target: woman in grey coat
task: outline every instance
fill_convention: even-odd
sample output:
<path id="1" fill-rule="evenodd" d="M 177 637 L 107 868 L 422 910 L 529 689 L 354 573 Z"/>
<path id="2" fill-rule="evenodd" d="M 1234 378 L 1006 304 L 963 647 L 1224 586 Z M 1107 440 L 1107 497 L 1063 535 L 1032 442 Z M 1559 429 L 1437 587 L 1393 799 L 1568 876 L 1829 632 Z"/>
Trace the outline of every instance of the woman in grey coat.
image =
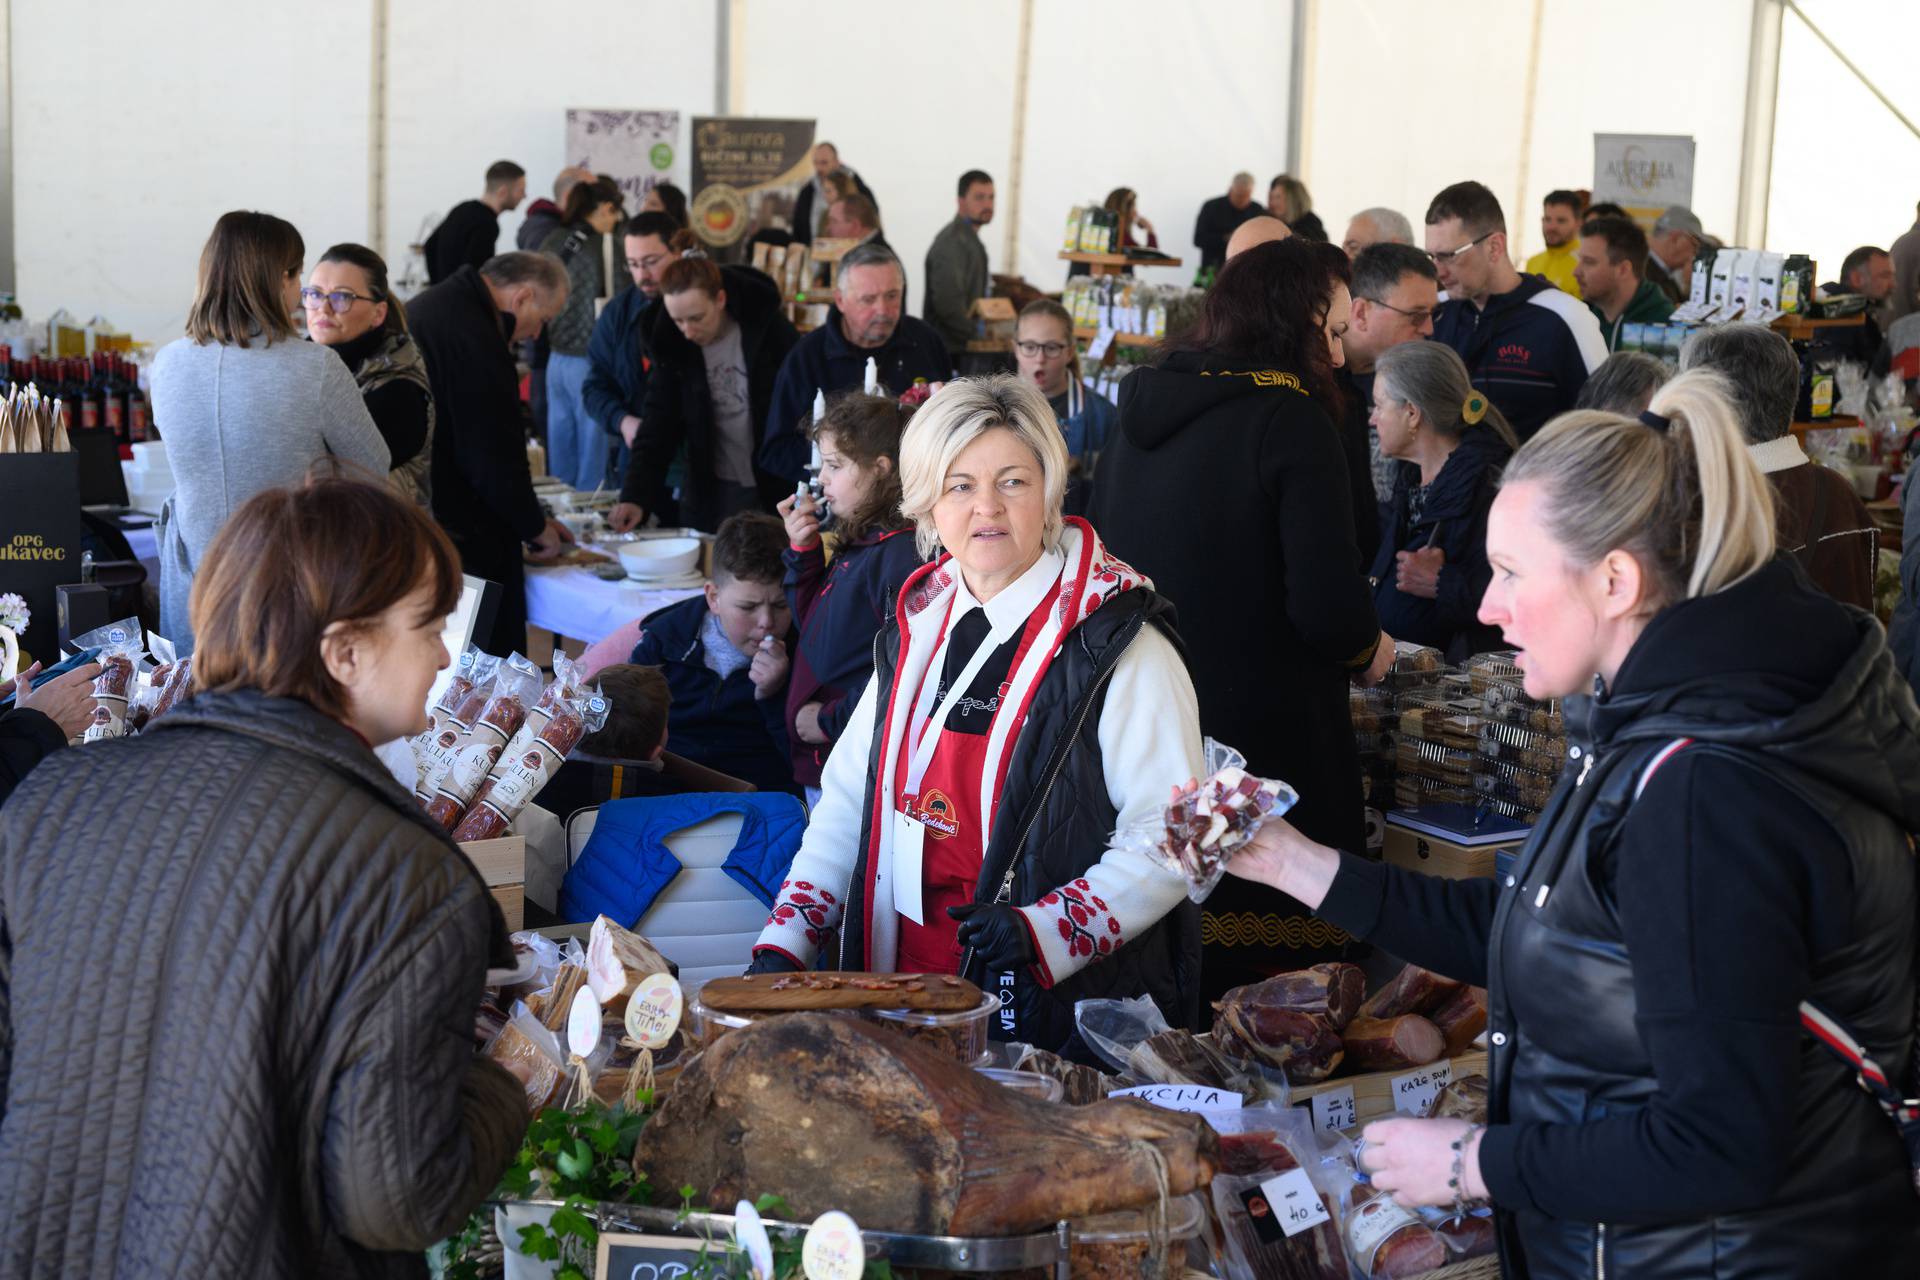
<path id="1" fill-rule="evenodd" d="M 424 730 L 429 687 L 448 659 L 439 635 L 462 587 L 456 552 L 430 517 L 384 484 L 325 478 L 251 498 L 206 549 L 194 591 L 196 691 L 137 737 L 86 745 L 41 763 L 0 809 L 0 1220 L 0 1275 L 16 1280 L 62 1277 L 426 1277 L 422 1251 L 457 1228 L 496 1183 L 527 1127 L 525 1092 L 513 1076 L 475 1050 L 474 1021 L 488 966 L 512 963 L 506 927 L 478 872 L 375 757 L 372 747 Z"/>
<path id="2" fill-rule="evenodd" d="M 161 569 L 161 631 L 186 655 L 194 645 L 187 604 L 199 559 L 216 533 L 240 504 L 264 489 L 297 483 L 318 459 L 332 455 L 374 476 L 386 476 L 391 455 L 366 408 L 354 379 L 338 356 L 319 345 L 299 340 L 290 317 L 298 304 L 305 244 L 294 226 L 269 214 L 236 210 L 221 216 L 201 255 L 197 290 L 184 337 L 161 349 L 150 373 L 153 419 L 166 445 L 177 489 L 161 511 L 159 534 Z"/>

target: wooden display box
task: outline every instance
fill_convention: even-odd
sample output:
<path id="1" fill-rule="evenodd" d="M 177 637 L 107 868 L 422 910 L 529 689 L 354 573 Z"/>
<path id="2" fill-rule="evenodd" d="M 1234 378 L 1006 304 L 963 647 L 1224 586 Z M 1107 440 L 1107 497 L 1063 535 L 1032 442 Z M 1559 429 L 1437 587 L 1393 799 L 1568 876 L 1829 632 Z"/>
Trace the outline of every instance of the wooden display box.
<path id="1" fill-rule="evenodd" d="M 1311 1107 L 1311 1098 L 1351 1090 L 1353 1125 L 1343 1127 L 1350 1132 L 1374 1120 L 1392 1116 L 1397 1112 L 1396 1100 L 1404 1084 L 1410 1091 L 1418 1088 L 1417 1082 L 1408 1078 L 1428 1073 L 1444 1065 L 1450 1069 L 1450 1080 L 1488 1073 L 1488 1054 L 1476 1049 L 1422 1068 L 1365 1073 L 1336 1077 L 1317 1084 L 1294 1087 L 1290 1097 L 1294 1104 Z"/>
<path id="2" fill-rule="evenodd" d="M 1495 842 L 1468 845 L 1396 824 L 1389 818 L 1385 830 L 1383 853 L 1387 862 L 1426 874 L 1450 878 L 1488 877 L 1494 874 L 1495 856 L 1498 852 L 1518 849 L 1524 842 L 1524 836 Z"/>
<path id="3" fill-rule="evenodd" d="M 525 837 L 511 833 L 497 839 L 464 843 L 459 846 L 479 872 L 505 917 L 509 930 L 518 931 L 523 927 L 526 848 Z"/>

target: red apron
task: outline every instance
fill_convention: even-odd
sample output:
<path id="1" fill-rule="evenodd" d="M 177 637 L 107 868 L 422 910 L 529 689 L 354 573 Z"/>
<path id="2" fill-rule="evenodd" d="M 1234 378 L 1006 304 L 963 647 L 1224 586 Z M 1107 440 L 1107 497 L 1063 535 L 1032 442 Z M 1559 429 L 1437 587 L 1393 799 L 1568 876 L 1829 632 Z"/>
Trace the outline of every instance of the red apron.
<path id="1" fill-rule="evenodd" d="M 900 915 L 896 972 L 958 973 L 963 953 L 957 941 L 958 923 L 947 916 L 947 908 L 974 902 L 980 878 L 988 832 L 979 830 L 983 771 L 994 725 L 1002 714 L 1018 714 L 1020 709 L 1007 707 L 1008 675 L 1017 670 L 1058 598 L 1056 586 L 1029 615 L 1009 663 L 998 671 L 999 688 L 991 723 L 977 732 L 944 727 L 916 796 L 904 794 L 915 738 L 924 726 L 910 725 L 903 737 L 894 776 L 894 808 L 919 820 L 926 827 L 923 851 L 922 925 Z M 994 778 L 990 824 L 997 815 L 1000 790 L 1013 753 L 1011 736 Z M 930 666 L 925 679 L 940 680 L 941 671 Z M 983 675 L 999 666 L 997 657 L 989 659 Z"/>

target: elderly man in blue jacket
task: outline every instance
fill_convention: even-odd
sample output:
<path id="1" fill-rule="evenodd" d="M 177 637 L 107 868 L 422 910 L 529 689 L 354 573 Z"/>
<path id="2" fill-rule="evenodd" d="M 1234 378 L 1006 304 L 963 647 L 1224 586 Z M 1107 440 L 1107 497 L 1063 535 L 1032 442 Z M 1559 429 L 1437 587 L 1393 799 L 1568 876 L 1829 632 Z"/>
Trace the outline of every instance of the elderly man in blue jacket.
<path id="1" fill-rule="evenodd" d="M 595 325 L 589 348 L 590 369 L 583 385 L 583 402 L 590 417 L 611 437 L 619 452 L 609 473 L 617 477 L 625 473 L 627 456 L 638 431 L 647 386 L 649 359 L 645 346 L 643 316 L 658 296 L 660 277 L 676 256 L 668 246 L 678 226 L 668 215 L 657 211 L 640 213 L 627 222 L 623 239 L 625 262 L 635 287 L 621 292 L 607 304 Z"/>

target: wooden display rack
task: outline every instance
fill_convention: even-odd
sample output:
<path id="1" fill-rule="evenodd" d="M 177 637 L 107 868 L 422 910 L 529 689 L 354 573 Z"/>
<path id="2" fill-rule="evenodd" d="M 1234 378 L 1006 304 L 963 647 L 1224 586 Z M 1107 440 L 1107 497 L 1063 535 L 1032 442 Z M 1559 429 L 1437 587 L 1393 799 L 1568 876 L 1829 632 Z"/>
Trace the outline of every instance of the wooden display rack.
<path id="1" fill-rule="evenodd" d="M 1770 327 L 1790 340 L 1811 340 L 1824 330 L 1864 327 L 1867 317 L 1864 312 L 1852 316 L 1824 319 L 1813 319 L 1797 314 L 1781 316 L 1771 322 Z"/>
<path id="2" fill-rule="evenodd" d="M 1131 258 L 1123 253 L 1108 254 L 1061 251 L 1058 256 L 1060 260 L 1088 266 L 1090 274 L 1096 277 L 1123 274 L 1127 268 L 1177 268 L 1183 265 L 1182 259 L 1174 258 L 1157 258 L 1145 259 Z"/>

